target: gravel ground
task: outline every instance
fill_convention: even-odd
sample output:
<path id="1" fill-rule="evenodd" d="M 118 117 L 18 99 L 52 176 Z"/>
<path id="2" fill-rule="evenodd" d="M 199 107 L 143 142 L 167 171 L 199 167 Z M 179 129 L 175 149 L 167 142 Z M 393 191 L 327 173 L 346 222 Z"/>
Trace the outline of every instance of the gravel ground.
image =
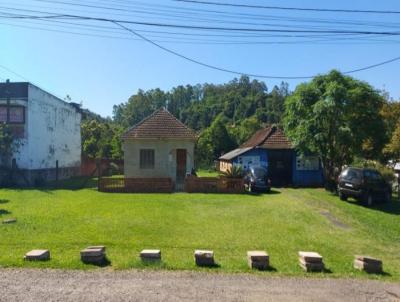
<path id="1" fill-rule="evenodd" d="M 0 269 L 0 301 L 150 301 L 400 301 L 400 284 L 367 280 L 337 279 L 289 278 L 259 276 L 247 274 L 227 274 L 187 272 L 151 271 L 115 271 L 104 269 L 93 271 L 77 271 L 18 269 Z"/>

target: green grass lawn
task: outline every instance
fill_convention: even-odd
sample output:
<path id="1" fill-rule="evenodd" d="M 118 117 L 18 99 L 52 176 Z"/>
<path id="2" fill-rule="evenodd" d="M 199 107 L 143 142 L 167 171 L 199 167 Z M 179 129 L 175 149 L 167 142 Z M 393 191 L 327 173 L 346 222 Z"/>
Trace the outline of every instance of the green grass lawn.
<path id="1" fill-rule="evenodd" d="M 90 188 L 79 190 L 0 190 L 0 220 L 13 217 L 18 219 L 18 223 L 8 225 L 0 224 L 0 267 L 44 267 L 82 269 L 94 267 L 80 263 L 79 251 L 89 245 L 106 245 L 111 267 L 116 269 L 141 268 L 145 266 L 137 257 L 142 248 L 158 248 L 162 250 L 163 263 L 150 266 L 154 269 L 160 268 L 171 269 L 206 270 L 194 267 L 193 250 L 198 249 L 213 249 L 220 268 L 210 269 L 217 272 L 249 272 L 246 261 L 246 251 L 259 249 L 268 251 L 273 270 L 259 273 L 266 275 L 307 275 L 299 268 L 297 252 L 301 250 L 316 251 L 323 255 L 326 266 L 331 272 L 316 276 L 347 277 L 367 277 L 367 275 L 352 269 L 353 254 L 367 254 L 383 259 L 386 274 L 368 277 L 389 280 L 400 280 L 400 202 L 394 202 L 374 208 L 366 208 L 355 203 L 344 202 L 320 189 L 281 189 L 265 195 L 182 194 L 118 194 L 102 193 Z M 42 263 L 29 263 L 22 260 L 23 255 L 30 249 L 51 249 L 52 260 Z"/>
<path id="2" fill-rule="evenodd" d="M 209 170 L 201 169 L 197 171 L 197 176 L 200 177 L 218 177 L 220 175 L 219 172 L 218 172 L 214 170 Z"/>

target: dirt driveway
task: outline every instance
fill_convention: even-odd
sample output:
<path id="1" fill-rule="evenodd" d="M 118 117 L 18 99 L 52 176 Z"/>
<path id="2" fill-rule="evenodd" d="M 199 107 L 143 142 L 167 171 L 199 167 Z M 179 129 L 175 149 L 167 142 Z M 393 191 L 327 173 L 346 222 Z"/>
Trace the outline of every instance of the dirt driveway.
<path id="1" fill-rule="evenodd" d="M 400 301 L 400 284 L 374 281 L 365 281 L 346 279 L 323 279 L 267 277 L 245 274 L 213 274 L 189 272 L 147 271 L 122 271 L 100 270 L 87 272 L 79 271 L 44 270 L 22 269 L 0 269 L 0 301 L 150 301 L 315 301 Z"/>

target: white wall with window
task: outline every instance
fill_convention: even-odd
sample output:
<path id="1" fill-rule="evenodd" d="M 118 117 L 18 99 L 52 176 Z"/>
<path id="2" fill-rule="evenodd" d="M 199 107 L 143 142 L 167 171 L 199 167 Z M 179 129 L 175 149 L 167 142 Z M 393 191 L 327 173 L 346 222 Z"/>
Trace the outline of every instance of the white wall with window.
<path id="1" fill-rule="evenodd" d="M 320 168 L 320 161 L 318 156 L 307 156 L 299 155 L 297 156 L 296 157 L 296 170 L 299 171 L 318 171 Z"/>
<path id="2" fill-rule="evenodd" d="M 81 136 L 80 132 L 81 114 L 75 107 L 31 84 L 27 83 L 10 83 L 6 85 L 27 85 L 27 89 L 23 96 L 13 97 L 11 92 L 9 97 L 0 99 L 0 121 L 9 125 L 16 139 L 20 142 L 18 150 L 13 156 L 16 160 L 17 166 L 22 169 L 30 170 L 55 169 L 57 160 L 60 168 L 80 167 L 81 153 Z"/>

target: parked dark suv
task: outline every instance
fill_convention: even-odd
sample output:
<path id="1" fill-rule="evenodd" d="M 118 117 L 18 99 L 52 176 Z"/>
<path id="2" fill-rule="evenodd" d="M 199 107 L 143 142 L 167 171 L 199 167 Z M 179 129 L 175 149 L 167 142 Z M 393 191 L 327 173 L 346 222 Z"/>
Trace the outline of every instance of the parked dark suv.
<path id="1" fill-rule="evenodd" d="M 248 169 L 247 169 L 244 174 L 244 184 L 246 189 L 250 192 L 258 191 L 269 192 L 271 189 L 271 182 L 268 176 L 268 171 L 266 168 L 262 167 L 252 167 Z"/>
<path id="2" fill-rule="evenodd" d="M 374 169 L 358 168 L 349 167 L 342 171 L 338 179 L 338 192 L 341 200 L 347 200 L 348 197 L 352 197 L 365 203 L 369 206 L 378 201 L 384 201 L 386 202 L 391 200 L 392 190 L 390 184 L 386 182 L 380 173 Z"/>

